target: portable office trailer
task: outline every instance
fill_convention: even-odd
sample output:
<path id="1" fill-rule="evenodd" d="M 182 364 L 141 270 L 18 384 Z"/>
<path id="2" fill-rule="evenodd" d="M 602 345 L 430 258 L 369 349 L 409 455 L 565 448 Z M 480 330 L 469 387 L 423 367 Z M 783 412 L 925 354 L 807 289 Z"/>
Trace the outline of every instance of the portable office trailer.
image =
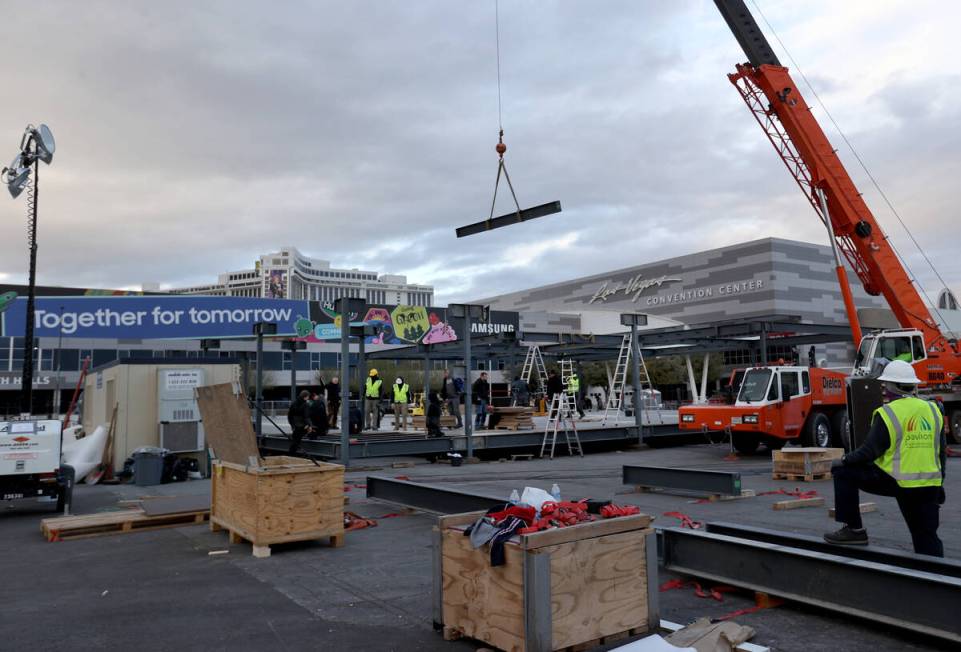
<path id="1" fill-rule="evenodd" d="M 124 461 L 138 448 L 144 446 L 164 447 L 187 454 L 194 453 L 202 462 L 204 453 L 202 425 L 192 394 L 193 387 L 241 381 L 241 367 L 235 360 L 195 358 L 174 360 L 134 359 L 116 361 L 95 369 L 88 374 L 84 385 L 82 425 L 88 433 L 100 425 L 108 426 L 116 404 L 117 412 L 113 449 L 113 465 L 115 470 L 122 469 Z"/>

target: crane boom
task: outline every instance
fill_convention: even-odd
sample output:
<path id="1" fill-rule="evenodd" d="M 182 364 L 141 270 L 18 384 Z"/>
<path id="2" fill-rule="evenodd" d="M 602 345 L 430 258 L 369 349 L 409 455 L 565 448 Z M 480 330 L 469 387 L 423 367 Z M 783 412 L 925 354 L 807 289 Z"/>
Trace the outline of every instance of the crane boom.
<path id="1" fill-rule="evenodd" d="M 945 380 L 961 377 L 961 360 L 956 341 L 949 341 L 944 335 L 880 226 L 868 207 L 789 73 L 779 62 L 743 0 L 714 0 L 748 58 L 748 63 L 738 65 L 729 77 L 822 221 L 830 227 L 836 249 L 843 255 L 867 292 L 872 295 L 883 295 L 901 327 L 918 330 L 922 334 L 928 357 L 923 366 L 939 370 L 930 377 Z M 852 324 L 858 323 L 852 302 L 847 307 Z M 842 291 L 848 290 L 842 279 Z"/>

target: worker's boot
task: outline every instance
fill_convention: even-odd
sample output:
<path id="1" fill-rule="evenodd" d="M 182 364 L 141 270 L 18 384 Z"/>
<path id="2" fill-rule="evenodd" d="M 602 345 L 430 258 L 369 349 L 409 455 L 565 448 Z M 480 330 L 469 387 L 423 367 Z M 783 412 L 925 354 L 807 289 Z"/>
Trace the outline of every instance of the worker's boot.
<path id="1" fill-rule="evenodd" d="M 823 537 L 826 542 L 837 545 L 868 545 L 868 536 L 865 528 L 855 529 L 845 525 L 835 532 L 824 533 Z"/>

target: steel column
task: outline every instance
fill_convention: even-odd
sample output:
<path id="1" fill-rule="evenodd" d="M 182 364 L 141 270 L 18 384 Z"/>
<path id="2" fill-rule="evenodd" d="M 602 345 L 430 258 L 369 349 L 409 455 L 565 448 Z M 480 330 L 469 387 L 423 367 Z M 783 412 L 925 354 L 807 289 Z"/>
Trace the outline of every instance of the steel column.
<path id="1" fill-rule="evenodd" d="M 349 352 L 349 313 L 347 317 L 347 323 L 345 324 L 343 313 L 341 319 L 341 370 L 340 374 L 341 398 L 341 412 L 340 429 L 341 435 L 340 454 L 341 462 L 346 468 L 349 464 L 349 445 L 350 429 L 349 425 L 350 399 L 350 375 Z M 363 379 L 359 379 L 359 396 L 363 396 Z M 347 301 L 340 301 L 341 308 L 347 308 Z M 362 410 L 360 418 L 364 418 Z"/>
<path id="2" fill-rule="evenodd" d="M 711 471 L 694 469 L 624 465 L 622 469 L 623 484 L 702 492 L 702 493 L 736 496 L 741 495 L 741 480 L 739 472 Z"/>
<path id="3" fill-rule="evenodd" d="M 255 404 L 256 408 L 255 421 L 255 430 L 258 442 L 262 439 L 262 412 L 263 398 L 262 394 L 263 384 L 263 369 L 264 365 L 263 356 L 263 336 L 262 328 L 258 328 L 256 338 L 256 365 L 255 388 Z"/>
<path id="4" fill-rule="evenodd" d="M 661 532 L 663 538 L 664 568 L 669 571 L 725 583 L 842 613 L 846 616 L 857 616 L 960 643 L 956 605 L 961 604 L 961 579 L 866 561 L 700 531 L 665 527 Z"/>
<path id="5" fill-rule="evenodd" d="M 463 423 L 466 440 L 466 452 L 468 457 L 472 457 L 474 453 L 473 444 L 473 416 L 471 370 L 471 324 L 470 307 L 465 305 L 464 314 L 464 359 L 465 367 L 464 394 L 465 398 Z"/>
<path id="6" fill-rule="evenodd" d="M 638 443 L 643 445 L 643 399 L 642 390 L 640 382 L 640 368 L 641 360 L 636 321 L 632 321 L 630 325 L 631 341 L 631 353 L 633 358 L 632 373 L 632 384 L 634 395 L 634 417 L 637 430 Z"/>

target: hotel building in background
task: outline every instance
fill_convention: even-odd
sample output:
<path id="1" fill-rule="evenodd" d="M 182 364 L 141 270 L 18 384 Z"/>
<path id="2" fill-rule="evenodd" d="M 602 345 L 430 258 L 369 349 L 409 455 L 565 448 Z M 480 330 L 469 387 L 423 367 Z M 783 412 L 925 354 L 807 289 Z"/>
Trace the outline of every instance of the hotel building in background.
<path id="1" fill-rule="evenodd" d="M 429 306 L 433 304 L 433 286 L 408 283 L 405 275 L 383 274 L 370 270 L 332 268 L 329 261 L 303 255 L 295 247 L 287 246 L 276 252 L 261 255 L 252 268 L 219 274 L 217 282 L 213 284 L 174 288 L 167 291 L 174 294 L 277 298 L 326 302 L 332 302 L 341 297 L 362 298 L 369 304 L 400 304 L 414 306 Z"/>

